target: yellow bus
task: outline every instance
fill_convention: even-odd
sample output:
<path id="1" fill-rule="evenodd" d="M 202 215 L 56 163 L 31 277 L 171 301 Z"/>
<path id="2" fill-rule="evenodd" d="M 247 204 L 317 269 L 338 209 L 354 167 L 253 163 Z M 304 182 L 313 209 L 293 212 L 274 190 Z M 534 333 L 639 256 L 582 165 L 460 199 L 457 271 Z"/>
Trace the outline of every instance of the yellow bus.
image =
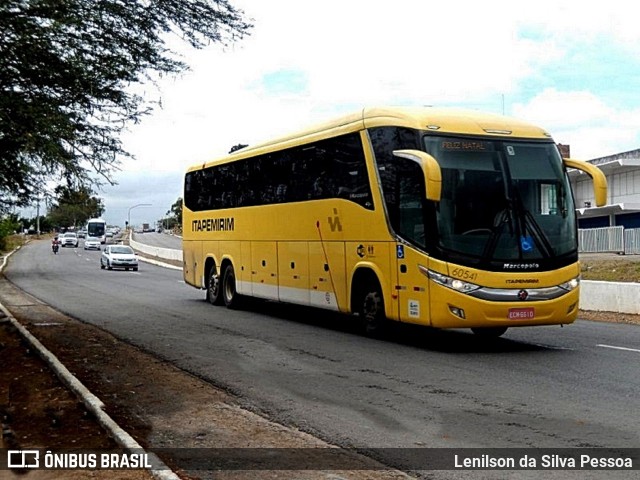
<path id="1" fill-rule="evenodd" d="M 455 109 L 417 108 L 371 108 L 276 140 L 239 150 L 225 158 L 190 167 L 185 175 L 183 219 L 184 280 L 190 285 L 204 290 L 210 303 L 236 309 L 245 296 L 318 307 L 358 315 L 367 333 L 378 333 L 388 319 L 440 328 L 470 328 L 479 335 L 500 336 L 508 327 L 572 323 L 577 317 L 580 275 L 574 202 L 566 172 L 570 167 L 591 175 L 597 205 L 606 203 L 606 179 L 600 170 L 585 162 L 562 158 L 551 136 L 541 128 L 507 117 Z"/>

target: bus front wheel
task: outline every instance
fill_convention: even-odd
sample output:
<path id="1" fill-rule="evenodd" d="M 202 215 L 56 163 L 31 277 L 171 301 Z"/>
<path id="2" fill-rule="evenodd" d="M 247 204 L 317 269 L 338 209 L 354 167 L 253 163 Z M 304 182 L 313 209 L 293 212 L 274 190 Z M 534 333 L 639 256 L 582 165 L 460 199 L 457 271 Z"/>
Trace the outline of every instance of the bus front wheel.
<path id="1" fill-rule="evenodd" d="M 508 327 L 477 327 L 475 328 L 471 328 L 472 332 L 476 335 L 483 338 L 496 338 L 502 336 L 506 332 Z"/>
<path id="2" fill-rule="evenodd" d="M 384 331 L 387 321 L 384 308 L 384 303 L 380 289 L 375 287 L 368 290 L 364 295 L 362 299 L 360 314 L 361 322 L 364 333 L 368 336 L 376 337 L 381 335 Z"/>
<path id="3" fill-rule="evenodd" d="M 210 271 L 207 284 L 206 299 L 213 305 L 220 305 L 224 304 L 223 294 L 221 294 L 220 277 L 215 266 L 213 266 Z"/>
<path id="4" fill-rule="evenodd" d="M 222 294 L 224 302 L 227 308 L 234 309 L 239 309 L 241 301 L 241 296 L 237 293 L 235 272 L 233 266 L 229 264 L 224 271 L 223 277 Z"/>

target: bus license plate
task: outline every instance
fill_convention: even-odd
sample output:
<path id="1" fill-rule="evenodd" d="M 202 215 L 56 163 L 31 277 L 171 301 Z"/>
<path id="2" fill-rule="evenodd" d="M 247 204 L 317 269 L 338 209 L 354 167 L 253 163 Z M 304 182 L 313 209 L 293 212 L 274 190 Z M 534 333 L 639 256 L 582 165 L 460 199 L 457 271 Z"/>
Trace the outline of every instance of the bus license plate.
<path id="1" fill-rule="evenodd" d="M 535 311 L 533 307 L 529 307 L 525 308 L 513 308 L 509 309 L 508 314 L 508 319 L 513 320 L 527 320 L 535 318 Z"/>

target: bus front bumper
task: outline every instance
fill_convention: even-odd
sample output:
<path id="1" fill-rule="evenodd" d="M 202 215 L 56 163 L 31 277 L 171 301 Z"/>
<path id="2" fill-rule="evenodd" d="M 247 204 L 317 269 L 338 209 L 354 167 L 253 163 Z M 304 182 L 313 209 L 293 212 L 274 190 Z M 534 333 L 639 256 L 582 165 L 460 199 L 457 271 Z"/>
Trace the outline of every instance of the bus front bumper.
<path id="1" fill-rule="evenodd" d="M 578 314 L 579 286 L 570 291 L 564 291 L 547 298 L 549 293 L 539 291 L 551 289 L 490 290 L 488 295 L 481 291 L 476 294 L 461 293 L 431 281 L 431 326 L 439 328 L 503 327 L 567 324 L 574 322 Z M 520 300 L 518 295 L 525 298 Z"/>

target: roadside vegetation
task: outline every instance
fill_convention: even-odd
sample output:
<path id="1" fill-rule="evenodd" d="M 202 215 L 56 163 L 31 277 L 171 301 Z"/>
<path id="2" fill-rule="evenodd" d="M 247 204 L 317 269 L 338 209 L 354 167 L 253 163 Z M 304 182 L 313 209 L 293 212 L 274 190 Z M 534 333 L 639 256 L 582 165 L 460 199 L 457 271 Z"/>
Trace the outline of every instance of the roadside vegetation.
<path id="1" fill-rule="evenodd" d="M 15 234 L 19 225 L 11 215 L 0 219 L 0 253 L 13 250 L 13 249 L 22 244 L 21 236 Z"/>
<path id="2" fill-rule="evenodd" d="M 640 259 L 636 259 L 620 256 L 620 258 L 610 259 L 593 259 L 581 260 L 581 272 L 583 280 L 594 280 L 624 282 L 640 282 Z"/>

